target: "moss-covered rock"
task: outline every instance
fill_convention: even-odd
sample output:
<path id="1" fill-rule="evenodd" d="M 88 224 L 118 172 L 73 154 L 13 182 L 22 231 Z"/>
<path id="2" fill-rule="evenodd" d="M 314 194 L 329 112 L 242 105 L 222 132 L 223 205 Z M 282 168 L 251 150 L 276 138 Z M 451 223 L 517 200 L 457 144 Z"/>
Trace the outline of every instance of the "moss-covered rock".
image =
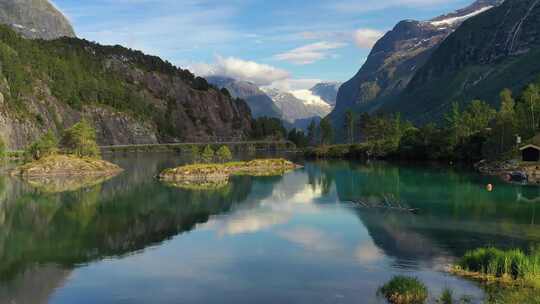
<path id="1" fill-rule="evenodd" d="M 11 171 L 11 175 L 15 176 L 30 177 L 38 177 L 51 176 L 55 177 L 76 176 L 112 176 L 121 172 L 122 170 L 119 166 L 103 160 L 90 158 L 81 158 L 70 155 L 51 155 L 29 163 L 22 165 Z"/>

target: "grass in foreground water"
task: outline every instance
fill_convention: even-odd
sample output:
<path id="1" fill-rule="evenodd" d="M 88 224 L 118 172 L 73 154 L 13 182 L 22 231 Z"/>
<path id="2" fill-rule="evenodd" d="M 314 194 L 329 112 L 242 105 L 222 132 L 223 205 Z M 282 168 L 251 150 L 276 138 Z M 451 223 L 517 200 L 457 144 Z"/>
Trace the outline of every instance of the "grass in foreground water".
<path id="1" fill-rule="evenodd" d="M 386 284 L 379 288 L 378 295 L 382 296 L 388 300 L 391 304 L 422 304 L 426 302 L 428 297 L 428 290 L 424 283 L 422 283 L 419 279 L 405 276 L 395 276 Z"/>
<path id="2" fill-rule="evenodd" d="M 464 257 L 459 261 L 458 270 L 477 274 L 480 279 L 483 275 L 486 280 L 493 279 L 503 282 L 523 284 L 536 287 L 540 287 L 540 252 L 539 248 L 533 249 L 526 253 L 519 249 L 505 250 L 507 251 L 494 248 L 480 248 L 466 253 Z"/>

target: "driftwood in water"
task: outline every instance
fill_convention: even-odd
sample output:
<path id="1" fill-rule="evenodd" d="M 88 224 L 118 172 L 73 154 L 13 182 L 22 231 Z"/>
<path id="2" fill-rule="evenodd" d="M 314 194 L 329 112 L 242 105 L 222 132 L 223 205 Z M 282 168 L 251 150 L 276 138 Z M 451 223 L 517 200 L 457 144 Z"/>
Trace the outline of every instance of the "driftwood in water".
<path id="1" fill-rule="evenodd" d="M 398 200 L 389 198 L 388 196 L 384 195 L 382 200 L 374 201 L 365 200 L 359 199 L 349 199 L 344 202 L 349 202 L 358 207 L 365 208 L 378 209 L 382 209 L 402 211 L 406 212 L 415 213 L 415 214 L 419 212 L 420 209 L 412 208 L 403 203 Z"/>

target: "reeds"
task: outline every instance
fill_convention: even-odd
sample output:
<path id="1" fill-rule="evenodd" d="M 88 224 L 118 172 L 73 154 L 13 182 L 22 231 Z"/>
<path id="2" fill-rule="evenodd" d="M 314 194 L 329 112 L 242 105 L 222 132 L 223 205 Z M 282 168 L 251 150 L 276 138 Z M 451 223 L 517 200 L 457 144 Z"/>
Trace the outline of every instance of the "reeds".
<path id="1" fill-rule="evenodd" d="M 390 304 L 422 304 L 426 302 L 428 297 L 428 290 L 424 283 L 416 278 L 401 276 L 395 276 L 378 290 L 378 295 L 382 296 L 387 299 Z"/>
<path id="2" fill-rule="evenodd" d="M 488 248 L 480 248 L 466 253 L 459 263 L 460 268 L 465 271 L 479 273 L 485 275 L 514 280 L 521 280 L 525 282 L 534 283 L 540 282 L 540 250 L 536 249 L 531 249 L 527 254 L 520 249 L 502 250 L 490 247 Z"/>

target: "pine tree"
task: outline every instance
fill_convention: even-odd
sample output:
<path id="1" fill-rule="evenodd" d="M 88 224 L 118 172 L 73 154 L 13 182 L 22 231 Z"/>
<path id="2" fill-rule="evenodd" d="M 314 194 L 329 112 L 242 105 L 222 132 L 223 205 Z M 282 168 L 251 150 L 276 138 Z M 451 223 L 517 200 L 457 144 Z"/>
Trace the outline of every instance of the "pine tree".
<path id="1" fill-rule="evenodd" d="M 227 162 L 232 160 L 232 154 L 230 150 L 226 145 L 222 146 L 217 150 L 216 155 L 217 159 L 221 162 Z"/>
<path id="2" fill-rule="evenodd" d="M 75 155 L 79 157 L 89 157 L 100 158 L 100 151 L 96 141 L 96 131 L 87 120 L 83 119 L 81 121 L 65 131 L 62 140 L 62 144 L 66 149 L 70 153 Z"/>
<path id="3" fill-rule="evenodd" d="M 325 145 L 331 143 L 333 139 L 333 130 L 332 126 L 328 117 L 327 117 L 323 119 L 322 119 L 320 124 L 321 136 L 321 144 Z"/>
<path id="4" fill-rule="evenodd" d="M 49 130 L 48 132 L 44 134 L 41 138 L 30 145 L 25 151 L 25 158 L 28 160 L 37 160 L 42 158 L 48 156 L 56 154 L 59 150 L 58 145 L 58 140 L 53 132 Z"/>
<path id="5" fill-rule="evenodd" d="M 213 161 L 215 153 L 213 149 L 212 149 L 210 145 L 207 145 L 203 150 L 202 154 L 201 155 L 201 160 L 206 163 L 209 163 Z"/>
<path id="6" fill-rule="evenodd" d="M 346 122 L 347 136 L 347 137 L 349 144 L 355 143 L 354 142 L 354 134 L 355 118 L 355 114 L 352 110 L 348 109 L 345 115 Z"/>

